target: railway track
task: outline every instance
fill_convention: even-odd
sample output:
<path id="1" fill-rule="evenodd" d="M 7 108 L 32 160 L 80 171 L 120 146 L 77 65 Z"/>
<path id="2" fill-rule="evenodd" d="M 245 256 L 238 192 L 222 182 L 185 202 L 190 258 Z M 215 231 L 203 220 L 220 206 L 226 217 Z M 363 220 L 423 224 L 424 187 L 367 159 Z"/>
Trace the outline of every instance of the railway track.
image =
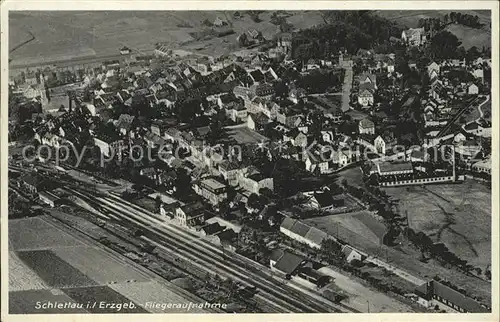
<path id="1" fill-rule="evenodd" d="M 156 243 L 156 247 L 172 251 L 172 246 L 176 246 L 176 253 L 183 255 L 187 259 L 193 261 L 201 261 L 199 266 L 207 271 L 213 270 L 222 276 L 231 278 L 244 284 L 258 287 L 260 291 L 257 297 L 260 301 L 265 301 L 267 305 L 271 305 L 281 312 L 342 312 L 346 309 L 341 309 L 317 301 L 309 296 L 291 288 L 279 285 L 278 281 L 269 276 L 264 277 L 241 267 L 241 259 L 235 259 L 225 255 L 221 249 L 206 241 L 202 241 L 199 237 L 180 228 L 165 223 L 157 218 L 157 215 L 148 212 L 117 197 L 110 194 L 108 198 L 99 197 L 94 200 L 101 205 L 103 210 L 110 211 L 123 221 L 127 221 L 136 226 L 142 227 L 150 241 Z"/>

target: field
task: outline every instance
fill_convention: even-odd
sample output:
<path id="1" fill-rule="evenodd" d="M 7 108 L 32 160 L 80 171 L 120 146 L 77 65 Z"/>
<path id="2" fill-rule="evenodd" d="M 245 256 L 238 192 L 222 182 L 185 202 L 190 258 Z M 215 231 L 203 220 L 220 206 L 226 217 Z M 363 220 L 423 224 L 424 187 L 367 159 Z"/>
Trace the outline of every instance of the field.
<path id="1" fill-rule="evenodd" d="M 387 19 L 394 21 L 402 26 L 406 26 L 410 28 L 414 28 L 418 27 L 418 23 L 419 19 L 434 18 L 442 18 L 446 14 L 448 14 L 452 11 L 448 10 L 415 10 L 411 11 L 407 10 L 377 10 L 376 14 Z M 478 15 L 482 23 L 487 23 L 491 21 L 491 13 L 487 10 L 461 10 L 460 12 L 469 14 L 474 15 Z"/>
<path id="2" fill-rule="evenodd" d="M 11 251 L 9 254 L 9 272 L 17 272 L 14 274 L 10 274 L 9 279 L 9 290 L 13 291 L 34 290 L 47 288 L 47 284 L 31 269 L 19 259 L 15 252 Z"/>
<path id="3" fill-rule="evenodd" d="M 78 247 L 74 248 L 62 248 L 54 250 L 55 254 L 72 266 L 88 276 L 101 285 L 113 282 L 119 283 L 133 280 L 139 282 L 148 280 L 149 278 L 140 272 L 131 270 L 127 266 L 127 264 L 109 256 L 105 251 L 95 247 Z M 99 265 L 104 262 L 107 262 L 109 266 L 105 271 Z"/>
<path id="4" fill-rule="evenodd" d="M 464 10 L 459 12 L 473 15 L 477 15 L 480 19 L 481 23 L 486 24 L 482 29 L 476 29 L 460 25 L 452 24 L 445 29 L 456 35 L 466 50 L 467 49 L 475 45 L 480 51 L 483 46 L 491 47 L 491 31 L 488 26 L 491 21 L 491 13 L 487 10 Z M 414 28 L 418 27 L 418 23 L 419 19 L 434 18 L 443 18 L 445 14 L 448 14 L 452 11 L 440 10 L 404 11 L 397 10 L 392 11 L 377 11 L 376 14 L 393 21 L 403 26 Z"/>
<path id="5" fill-rule="evenodd" d="M 252 130 L 243 125 L 244 126 L 239 126 L 230 128 L 226 128 L 227 135 L 237 141 L 238 144 L 254 144 L 263 142 L 268 140 L 267 138 Z"/>
<path id="6" fill-rule="evenodd" d="M 443 242 L 453 252 L 473 265 L 480 267 L 484 270 L 491 262 L 491 190 L 479 183 L 471 180 L 459 185 L 431 185 L 423 187 L 401 188 L 389 188 L 385 191 L 390 195 L 400 200 L 401 210 L 407 212 L 411 228 L 417 231 L 423 231 L 437 242 Z"/>
<path id="7" fill-rule="evenodd" d="M 9 221 L 9 245 L 11 249 L 16 251 L 23 250 L 45 249 L 49 248 L 75 246 L 83 245 L 83 243 L 67 233 L 60 230 L 39 217 L 16 220 Z"/>
<path id="8" fill-rule="evenodd" d="M 148 294 L 155 288 L 151 296 L 156 296 L 156 300 L 174 299 L 180 304 L 188 302 L 182 295 L 178 295 L 165 284 L 158 282 L 151 282 L 157 278 L 123 257 L 100 248 L 89 239 L 76 233 L 69 234 L 63 225 L 49 223 L 50 217 L 43 216 L 34 218 L 9 220 L 9 246 L 11 250 L 9 254 L 9 301 L 10 313 L 70 313 L 85 312 L 85 310 L 71 308 L 63 309 L 35 309 L 36 303 L 51 301 L 83 303 L 101 301 L 112 303 L 128 303 L 132 301 L 128 296 Z M 112 309 L 97 308 L 83 308 L 89 311 L 101 313 L 116 312 Z M 139 306 L 132 310 L 124 310 L 120 312 L 146 312 Z M 102 233 L 91 227 L 86 228 L 98 236 Z M 164 294 L 166 298 L 158 298 L 158 294 Z M 110 285 L 116 286 L 116 290 L 112 289 Z M 60 215 L 60 218 L 72 217 Z M 81 228 L 86 225 L 78 224 Z M 86 226 L 93 225 L 87 222 Z M 72 222 L 78 223 L 79 219 Z"/>
<path id="9" fill-rule="evenodd" d="M 409 213 L 410 225 L 414 230 L 423 230 L 436 240 L 441 240 L 447 245 L 449 249 L 473 264 L 478 265 L 484 270 L 491 260 L 491 237 L 490 232 L 491 222 L 491 192 L 480 184 L 472 181 L 461 185 L 443 185 L 427 186 L 428 191 L 418 187 L 412 188 L 407 192 L 406 187 L 398 188 L 387 188 L 386 192 L 396 199 L 405 200 L 405 206 Z M 337 222 L 340 237 L 352 245 L 366 252 L 374 257 L 379 258 L 396 267 L 400 268 L 421 279 L 426 280 L 438 275 L 447 279 L 456 285 L 467 289 L 469 294 L 479 297 L 485 303 L 491 305 L 491 282 L 467 275 L 454 269 L 448 269 L 432 259 L 426 263 L 419 261 L 420 252 L 406 243 L 392 248 L 380 244 L 374 229 L 370 229 L 368 221 L 362 222 L 361 217 L 354 219 L 347 219 L 335 215 L 323 218 L 314 218 L 307 220 L 309 224 L 328 232 L 334 236 L 337 236 Z M 466 191 L 464 204 L 460 206 L 463 191 Z M 400 207 L 404 215 L 404 207 Z M 424 213 L 423 209 L 431 209 Z M 444 228 L 440 235 L 438 231 Z M 461 210 L 455 211 L 456 206 Z M 439 208 L 443 206 L 444 212 Z"/>
<path id="10" fill-rule="evenodd" d="M 211 55 L 221 55 L 238 49 L 236 38 L 238 34 L 246 31 L 251 28 L 261 31 L 266 38 L 271 38 L 277 31 L 277 27 L 269 22 L 271 12 L 265 12 L 260 15 L 262 22 L 254 23 L 247 14 L 238 19 L 233 19 L 233 12 L 215 11 L 99 11 L 90 13 L 85 11 L 75 12 L 60 11 L 32 12 L 25 11 L 9 14 L 9 45 L 11 49 L 30 38 L 29 31 L 34 34 L 36 39 L 15 50 L 11 55 L 13 62 L 19 64 L 37 61 L 51 61 L 60 59 L 119 54 L 119 48 L 125 45 L 137 52 L 150 52 L 157 42 L 164 42 L 176 46 L 183 44 L 184 48 Z M 203 24 L 204 19 L 213 22 L 217 16 L 225 19 L 226 13 L 236 34 L 224 37 L 201 41 L 193 41 L 190 33 L 200 31 L 206 28 Z M 323 22 L 320 14 L 316 11 L 309 11 L 300 16 L 294 15 L 287 19 L 297 28 L 306 28 Z"/>
<path id="11" fill-rule="evenodd" d="M 461 41 L 464 48 L 467 49 L 474 46 L 481 50 L 483 46 L 487 47 L 491 47 L 491 30 L 479 29 L 475 29 L 470 27 L 459 25 L 450 25 L 445 29 L 452 33 Z"/>
<path id="12" fill-rule="evenodd" d="M 381 243 L 383 236 L 385 233 L 385 226 L 379 222 L 366 211 L 350 213 L 311 218 L 303 221 L 308 224 L 318 228 L 332 235 L 348 241 L 359 239 L 365 239 L 376 244 Z"/>
<path id="13" fill-rule="evenodd" d="M 94 281 L 58 257 L 52 252 L 48 250 L 40 250 L 36 251 L 27 251 L 17 252 L 17 256 L 30 268 L 35 271 L 38 276 L 49 286 L 55 288 L 67 287 L 86 286 L 97 285 Z"/>

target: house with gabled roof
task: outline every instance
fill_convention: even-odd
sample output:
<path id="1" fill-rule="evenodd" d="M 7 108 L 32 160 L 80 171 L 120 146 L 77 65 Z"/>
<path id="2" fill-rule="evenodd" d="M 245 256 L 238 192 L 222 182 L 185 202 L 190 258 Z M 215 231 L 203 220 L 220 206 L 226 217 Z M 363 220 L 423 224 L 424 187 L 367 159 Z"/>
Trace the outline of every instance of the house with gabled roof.
<path id="1" fill-rule="evenodd" d="M 402 41 L 410 46 L 419 46 L 425 43 L 427 39 L 426 36 L 425 29 L 423 28 L 409 28 L 411 29 L 403 30 L 402 32 L 401 39 Z"/>
<path id="2" fill-rule="evenodd" d="M 289 217 L 285 217 L 283 221 L 280 226 L 280 232 L 289 237 L 299 242 L 307 245 L 313 248 L 317 249 L 321 248 L 321 244 L 326 238 L 333 238 L 322 231 L 315 228 L 307 225 L 296 219 L 293 219 Z"/>
<path id="3" fill-rule="evenodd" d="M 277 249 L 270 255 L 270 267 L 272 271 L 279 272 L 283 274 L 289 278 L 296 273 L 299 268 L 305 263 L 306 259 L 303 257 L 290 252 L 286 250 Z"/>
<path id="4" fill-rule="evenodd" d="M 452 313 L 485 313 L 492 312 L 483 305 L 469 297 L 436 280 L 432 280 L 421 285 L 415 289 L 415 293 L 418 297 L 418 303 L 428 308 L 436 308 Z"/>
<path id="5" fill-rule="evenodd" d="M 362 134 L 374 134 L 375 132 L 375 126 L 373 122 L 369 119 L 367 118 L 363 118 L 365 119 L 360 120 L 359 125 L 359 133 Z"/>

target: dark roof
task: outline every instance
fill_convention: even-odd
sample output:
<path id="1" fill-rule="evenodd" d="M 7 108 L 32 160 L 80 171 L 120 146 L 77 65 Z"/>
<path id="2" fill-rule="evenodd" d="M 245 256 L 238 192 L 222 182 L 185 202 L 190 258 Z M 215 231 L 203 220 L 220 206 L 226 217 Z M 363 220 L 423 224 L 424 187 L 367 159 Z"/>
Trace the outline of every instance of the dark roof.
<path id="1" fill-rule="evenodd" d="M 309 231 L 306 235 L 305 238 L 315 243 L 316 244 L 321 245 L 322 241 L 328 238 L 328 234 L 314 227 L 311 227 Z"/>
<path id="2" fill-rule="evenodd" d="M 214 223 L 207 225 L 201 228 L 207 235 L 211 235 L 220 232 L 226 228 L 222 226 L 217 222 L 214 222 Z"/>
<path id="3" fill-rule="evenodd" d="M 299 221 L 297 221 L 293 226 L 291 230 L 294 233 L 303 237 L 307 234 L 310 228 L 310 227 L 306 225 Z"/>
<path id="4" fill-rule="evenodd" d="M 263 125 L 268 123 L 270 122 L 269 117 L 262 113 L 258 113 L 260 114 L 255 114 L 251 115 L 252 118 L 255 123 Z"/>
<path id="5" fill-rule="evenodd" d="M 292 274 L 300 265 L 300 264 L 306 259 L 298 255 L 285 251 L 283 251 L 283 254 L 279 259 L 274 266 L 277 270 L 281 271 L 287 274 Z"/>
<path id="6" fill-rule="evenodd" d="M 464 129 L 467 130 L 474 130 L 478 129 L 479 125 L 477 122 L 471 122 L 473 123 L 468 123 L 470 124 L 465 125 Z"/>
<path id="7" fill-rule="evenodd" d="M 195 216 L 200 214 L 204 212 L 205 208 L 202 203 L 198 202 L 194 202 L 196 203 L 187 204 L 181 207 L 181 210 L 188 216 Z"/>
<path id="8" fill-rule="evenodd" d="M 237 237 L 237 233 L 233 231 L 235 230 L 230 229 L 226 229 L 218 233 L 217 235 L 222 242 L 222 240 L 229 241 L 233 240 Z"/>
<path id="9" fill-rule="evenodd" d="M 485 313 L 490 312 L 486 308 L 482 307 L 480 303 L 445 285 L 435 280 L 431 280 L 431 281 L 420 286 L 416 288 L 415 293 L 420 296 L 427 299 L 431 299 L 433 295 L 439 296 L 444 299 L 454 304 L 468 312 L 473 313 Z"/>
<path id="10" fill-rule="evenodd" d="M 291 230 L 293 226 L 297 220 L 295 219 L 289 218 L 291 217 L 286 217 L 281 224 L 281 227 L 285 228 L 283 229 Z"/>
<path id="11" fill-rule="evenodd" d="M 330 206 L 334 204 L 334 200 L 331 194 L 327 192 L 323 192 L 321 193 L 315 193 L 314 196 L 318 202 L 319 206 L 322 208 Z"/>
<path id="12" fill-rule="evenodd" d="M 263 73 L 259 70 L 255 70 L 251 72 L 250 73 L 252 77 L 256 82 L 260 82 L 260 81 L 264 80 L 265 77 Z"/>

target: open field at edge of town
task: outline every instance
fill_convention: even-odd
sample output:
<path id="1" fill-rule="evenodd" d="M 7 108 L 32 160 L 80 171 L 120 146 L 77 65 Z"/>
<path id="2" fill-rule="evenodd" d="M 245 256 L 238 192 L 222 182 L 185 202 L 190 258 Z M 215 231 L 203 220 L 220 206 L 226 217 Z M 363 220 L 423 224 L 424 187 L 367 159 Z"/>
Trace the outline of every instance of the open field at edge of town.
<path id="1" fill-rule="evenodd" d="M 400 208 L 403 214 L 408 213 L 410 227 L 416 231 L 422 231 L 431 237 L 436 242 L 443 242 L 453 252 L 473 265 L 477 266 L 484 270 L 491 262 L 491 191 L 480 183 L 470 180 L 462 184 L 448 185 L 432 185 L 421 187 L 413 187 L 389 188 L 385 189 L 388 194 L 400 200 Z"/>
<path id="2" fill-rule="evenodd" d="M 486 47 L 491 47 L 491 31 L 487 25 L 481 29 L 476 29 L 456 24 L 453 24 L 446 27 L 447 30 L 454 34 L 455 34 L 466 50 L 467 49 L 475 45 L 480 51 L 484 45 Z M 403 26 L 414 28 L 418 27 L 418 23 L 419 19 L 434 18 L 443 18 L 445 14 L 449 14 L 451 10 L 423 10 L 409 11 L 395 10 L 393 11 L 376 11 L 376 14 L 380 16 L 393 21 Z M 483 24 L 488 24 L 491 20 L 491 13 L 487 10 L 463 10 L 459 12 L 478 16 Z"/>
<path id="3" fill-rule="evenodd" d="M 90 240 L 71 235 L 50 222 L 50 217 L 43 216 L 34 218 L 9 220 L 9 243 L 11 247 L 9 266 L 10 307 L 11 313 L 63 313 L 63 311 L 35 310 L 36 301 L 54 300 L 80 303 L 90 301 L 110 301 L 114 298 L 119 299 L 124 303 L 128 301 L 128 295 L 134 295 L 137 289 L 150 282 L 155 288 L 159 294 L 171 294 L 170 298 L 180 302 L 186 301 L 183 297 L 175 294 L 165 285 L 154 281 L 154 276 L 132 265 L 119 256 L 107 252 Z M 65 312 L 69 313 L 82 312 L 74 309 Z M 116 290 L 110 288 L 110 284 L 116 284 Z M 104 313 L 101 309 L 96 313 Z"/>
<path id="4" fill-rule="evenodd" d="M 394 21 L 399 24 L 406 26 L 410 28 L 414 28 L 418 27 L 418 23 L 419 19 L 434 18 L 443 18 L 447 14 L 453 11 L 467 14 L 476 15 L 480 18 L 481 22 L 486 23 L 491 22 L 491 15 L 490 11 L 486 10 L 419 10 L 415 10 L 411 11 L 405 10 L 377 10 L 376 14 L 387 19 Z"/>
<path id="5" fill-rule="evenodd" d="M 29 32 L 34 34 L 35 40 L 15 50 L 10 57 L 16 64 L 29 63 L 37 60 L 44 61 L 49 61 L 101 55 L 118 54 L 121 47 L 125 45 L 133 50 L 150 52 L 158 41 L 174 45 L 185 43 L 182 48 L 206 54 L 215 55 L 227 54 L 238 49 L 237 35 L 250 29 L 255 29 L 262 32 L 264 37 L 270 38 L 278 32 L 277 27 L 270 22 L 271 11 L 260 14 L 261 23 L 254 23 L 247 14 L 238 19 L 233 19 L 233 11 L 156 11 L 62 12 L 48 11 L 46 12 L 27 12 L 10 14 L 9 29 L 10 40 L 9 45 L 11 49 L 30 38 Z M 220 38 L 214 38 L 207 40 L 195 41 L 190 34 L 208 28 L 202 23 L 206 20 L 213 22 L 217 16 L 226 20 L 226 15 L 231 23 L 235 34 Z M 293 15 L 287 19 L 296 28 L 300 29 L 323 23 L 323 19 L 318 11 L 307 11 L 300 15 Z"/>
<path id="6" fill-rule="evenodd" d="M 366 225 L 360 222 L 359 218 L 344 219 L 343 224 L 338 224 L 340 237 L 350 244 L 375 257 L 379 257 L 389 263 L 425 280 L 430 279 L 437 275 L 444 277 L 456 285 L 466 288 L 471 295 L 481 297 L 485 303 L 491 302 L 491 283 L 465 274 L 454 269 L 447 269 L 432 259 L 426 263 L 419 261 L 420 252 L 406 243 L 393 248 L 387 247 L 380 242 Z M 428 186 L 429 189 L 448 191 L 442 194 L 444 198 L 451 199 L 448 193 L 457 198 L 465 188 L 472 190 L 471 197 L 466 200 L 465 207 L 474 207 L 481 208 L 481 215 L 483 219 L 490 216 L 491 206 L 488 200 L 491 192 L 481 190 L 487 187 L 478 187 L 479 183 L 473 182 L 470 189 L 463 185 L 444 185 Z M 331 219 L 317 218 L 310 218 L 307 222 L 335 236 L 337 232 L 336 221 L 341 222 L 342 218 L 332 214 Z M 468 250 L 465 240 L 444 232 L 441 237 L 446 244 L 446 239 L 453 243 L 448 246 L 452 251 L 456 251 L 459 256 L 471 255 Z M 474 239 L 474 247 L 479 248 L 478 252 L 486 252 L 485 256 L 467 258 L 471 263 L 478 262 L 486 262 L 490 257 L 489 241 L 479 241 L 488 234 L 488 228 L 482 230 L 482 237 Z M 346 178 L 351 185 L 360 185 L 359 178 L 360 178 L 359 167 L 340 172 L 338 180 Z M 408 195 L 405 187 L 387 189 L 387 193 L 397 199 Z M 422 197 L 419 204 L 410 205 L 407 201 L 407 208 L 417 214 L 423 209 L 422 202 L 426 202 L 426 208 L 430 203 L 428 199 Z M 426 220 L 420 221 L 421 226 L 432 219 L 427 216 Z M 473 216 L 471 208 L 465 208 L 464 212 L 469 211 L 469 216 Z M 481 229 L 481 224 L 477 220 L 476 228 Z M 467 222 L 460 224 L 464 227 L 471 223 Z M 463 249 L 461 253 L 457 250 L 457 246 Z M 459 201 L 455 205 L 460 206 Z M 485 224 L 490 225 L 489 221 Z"/>

